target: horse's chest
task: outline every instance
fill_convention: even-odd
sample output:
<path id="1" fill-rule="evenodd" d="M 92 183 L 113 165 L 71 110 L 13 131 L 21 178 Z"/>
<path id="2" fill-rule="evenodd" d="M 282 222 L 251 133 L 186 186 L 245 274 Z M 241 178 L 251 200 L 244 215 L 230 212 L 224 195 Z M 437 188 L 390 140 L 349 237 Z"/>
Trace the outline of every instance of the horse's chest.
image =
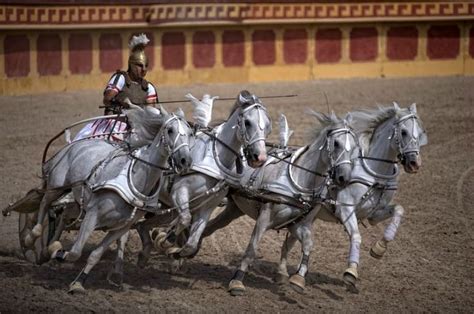
<path id="1" fill-rule="evenodd" d="M 384 208 L 390 203 L 394 196 L 396 190 L 388 190 L 381 188 L 375 188 L 371 191 L 369 190 L 370 194 L 365 197 L 362 197 L 359 205 L 357 211 L 358 211 L 357 216 L 361 219 L 367 217 L 374 211 L 380 208 Z"/>

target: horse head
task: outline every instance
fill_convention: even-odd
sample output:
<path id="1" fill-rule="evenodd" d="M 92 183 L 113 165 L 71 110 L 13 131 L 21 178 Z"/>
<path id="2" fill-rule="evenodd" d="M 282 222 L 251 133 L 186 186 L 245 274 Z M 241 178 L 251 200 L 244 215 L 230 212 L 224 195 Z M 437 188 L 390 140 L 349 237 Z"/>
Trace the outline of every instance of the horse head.
<path id="1" fill-rule="evenodd" d="M 398 157 L 406 172 L 409 173 L 416 173 L 421 165 L 420 147 L 426 145 L 428 142 L 427 134 L 423 128 L 421 121 L 417 114 L 416 104 L 412 104 L 408 109 L 401 109 L 396 102 L 394 105 L 397 119 L 394 123 L 393 132 L 390 138 L 392 146 L 398 153 Z"/>
<path id="2" fill-rule="evenodd" d="M 169 113 L 162 107 L 159 109 L 149 106 L 142 108 L 135 106 L 131 106 L 125 113 L 132 128 L 131 135 L 127 141 L 132 148 L 147 145 L 153 145 L 157 148 L 163 147 L 160 153 L 164 158 L 168 159 L 168 162 L 175 172 L 180 173 L 187 170 L 191 166 L 192 162 L 190 151 L 190 142 L 192 134 L 192 130 L 184 118 L 184 113 L 180 109 L 175 113 Z"/>
<path id="3" fill-rule="evenodd" d="M 243 151 L 249 165 L 254 168 L 262 166 L 267 158 L 267 153 L 265 143 L 266 138 L 272 130 L 271 120 L 266 109 L 261 102 L 258 97 L 245 90 L 238 95 L 233 111 L 238 112 L 237 127 L 238 128 L 237 135 L 238 139 L 242 143 Z"/>
<path id="4" fill-rule="evenodd" d="M 329 174 L 333 182 L 337 185 L 343 187 L 349 182 L 351 176 L 352 166 L 352 161 L 358 151 L 358 143 L 357 138 L 351 126 L 352 120 L 352 116 L 350 113 L 343 119 L 338 118 L 333 111 L 329 116 L 321 113 L 313 112 L 312 113 L 319 121 L 322 126 L 326 125 L 325 129 L 321 132 L 321 136 L 324 136 L 322 145 L 319 146 L 321 162 L 329 166 Z"/>
<path id="5" fill-rule="evenodd" d="M 170 165 L 176 173 L 181 173 L 188 170 L 192 163 L 192 159 L 190 151 L 190 140 L 193 135 L 192 129 L 191 128 L 185 119 L 183 111 L 179 109 L 174 113 L 167 113 L 165 109 L 161 107 L 161 113 L 163 120 L 163 124 L 159 133 L 160 139 L 159 145 L 163 145 L 166 150 L 169 157 L 169 163 Z"/>

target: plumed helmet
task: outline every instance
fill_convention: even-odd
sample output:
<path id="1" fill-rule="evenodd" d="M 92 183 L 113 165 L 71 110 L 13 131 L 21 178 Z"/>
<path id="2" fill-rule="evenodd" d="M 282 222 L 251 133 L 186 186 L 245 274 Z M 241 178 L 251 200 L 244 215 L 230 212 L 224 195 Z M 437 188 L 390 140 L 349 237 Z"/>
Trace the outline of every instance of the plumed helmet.
<path id="1" fill-rule="evenodd" d="M 149 42 L 150 41 L 144 33 L 141 34 L 137 36 L 133 36 L 129 44 L 130 51 L 130 55 L 128 61 L 128 65 L 135 64 L 142 65 L 146 71 L 148 64 L 148 59 L 144 51 L 145 47 Z"/>

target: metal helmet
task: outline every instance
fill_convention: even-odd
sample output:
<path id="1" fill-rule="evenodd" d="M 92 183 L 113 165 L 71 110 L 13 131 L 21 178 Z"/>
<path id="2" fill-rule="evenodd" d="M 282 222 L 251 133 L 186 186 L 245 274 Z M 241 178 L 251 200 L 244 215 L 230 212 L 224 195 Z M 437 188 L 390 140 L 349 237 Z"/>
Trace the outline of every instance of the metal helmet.
<path id="1" fill-rule="evenodd" d="M 146 71 L 148 64 L 148 59 L 144 51 L 145 47 L 149 42 L 150 41 L 144 33 L 141 34 L 137 36 L 133 36 L 129 44 L 130 51 L 130 55 L 128 61 L 128 65 L 135 64 L 142 65 Z"/>

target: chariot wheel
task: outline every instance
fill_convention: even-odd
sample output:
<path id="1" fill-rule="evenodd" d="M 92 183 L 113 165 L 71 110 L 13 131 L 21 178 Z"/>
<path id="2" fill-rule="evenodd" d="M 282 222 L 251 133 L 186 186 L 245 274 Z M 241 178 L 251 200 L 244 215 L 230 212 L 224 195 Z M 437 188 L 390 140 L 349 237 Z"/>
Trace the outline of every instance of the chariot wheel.
<path id="1" fill-rule="evenodd" d="M 50 229 L 49 218 L 45 217 L 43 224 L 43 231 L 40 237 L 36 239 L 32 247 L 27 247 L 25 243 L 25 237 L 30 234 L 32 229 L 37 222 L 38 216 L 38 212 L 33 213 L 19 213 L 19 239 L 22 252 L 25 258 L 32 263 L 40 265 L 48 261 L 50 258 L 48 251 L 48 245 L 54 241 L 59 239 L 61 231 L 58 227 L 60 218 L 55 220 L 54 221 L 55 230 L 51 232 Z M 55 234 L 49 235 L 50 232 Z"/>

